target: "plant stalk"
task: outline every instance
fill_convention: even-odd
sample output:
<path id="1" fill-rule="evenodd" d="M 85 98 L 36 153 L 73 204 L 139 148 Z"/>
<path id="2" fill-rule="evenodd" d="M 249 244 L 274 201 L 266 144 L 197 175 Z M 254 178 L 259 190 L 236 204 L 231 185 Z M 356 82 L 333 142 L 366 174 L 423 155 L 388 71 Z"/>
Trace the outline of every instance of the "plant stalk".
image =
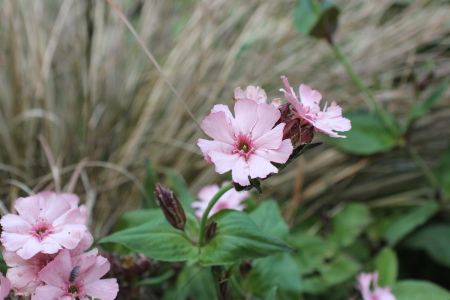
<path id="1" fill-rule="evenodd" d="M 202 216 L 201 223 L 200 222 L 199 243 L 198 242 L 199 247 L 203 247 L 204 241 L 205 229 L 209 214 L 214 205 L 215 205 L 222 195 L 232 188 L 233 188 L 233 184 L 227 184 L 218 191 L 211 200 L 208 205 Z"/>
<path id="2" fill-rule="evenodd" d="M 439 183 L 435 175 L 434 174 L 426 164 L 422 158 L 414 148 L 410 148 L 409 147 L 408 152 L 419 168 L 425 176 L 430 184 L 431 184 L 433 188 L 437 188 L 439 187 Z"/>
<path id="3" fill-rule="evenodd" d="M 357 74 L 345 56 L 337 45 L 331 39 L 327 39 L 328 42 L 335 54 L 338 59 L 342 64 L 351 78 L 360 89 L 369 101 L 376 113 L 380 118 L 388 129 L 393 135 L 397 136 L 398 132 L 397 126 L 393 122 L 392 120 L 387 114 L 379 105 L 375 100 L 369 90 L 363 82 L 361 77 Z"/>

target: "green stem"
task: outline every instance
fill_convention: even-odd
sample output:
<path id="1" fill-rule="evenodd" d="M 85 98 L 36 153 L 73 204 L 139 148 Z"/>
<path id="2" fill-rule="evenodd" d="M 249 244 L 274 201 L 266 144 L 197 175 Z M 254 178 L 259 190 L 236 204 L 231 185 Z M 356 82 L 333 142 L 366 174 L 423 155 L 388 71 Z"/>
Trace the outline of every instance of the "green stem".
<path id="1" fill-rule="evenodd" d="M 422 158 L 414 148 L 409 148 L 408 151 L 412 158 L 423 173 L 433 188 L 435 188 L 439 187 L 439 183 L 435 175 L 434 174 L 426 164 Z"/>
<path id="2" fill-rule="evenodd" d="M 398 131 L 396 126 L 391 119 L 387 114 L 379 105 L 375 100 L 367 87 L 366 87 L 361 78 L 355 71 L 347 59 L 341 51 L 339 47 L 329 39 L 328 41 L 336 56 L 342 64 L 351 78 L 356 84 L 364 94 L 369 101 L 372 106 L 375 110 L 376 113 L 381 119 L 387 128 L 396 136 Z"/>
<path id="3" fill-rule="evenodd" d="M 203 214 L 200 225 L 199 242 L 199 247 L 202 247 L 204 243 L 204 238 L 206 223 L 208 219 L 208 216 L 211 210 L 216 203 L 224 193 L 225 193 L 232 188 L 233 188 L 233 184 L 228 184 L 221 188 L 214 196 L 209 203 L 206 209 Z"/>

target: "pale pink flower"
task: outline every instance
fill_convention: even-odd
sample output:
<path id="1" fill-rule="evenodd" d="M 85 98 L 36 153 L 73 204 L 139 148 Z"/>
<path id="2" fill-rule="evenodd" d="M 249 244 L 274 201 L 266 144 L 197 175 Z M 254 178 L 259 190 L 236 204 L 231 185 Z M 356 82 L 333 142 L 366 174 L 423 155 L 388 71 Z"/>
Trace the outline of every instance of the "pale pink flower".
<path id="1" fill-rule="evenodd" d="M 6 278 L 0 273 L 0 299 L 4 299 L 8 296 L 10 291 L 12 288 L 12 286 L 9 280 Z"/>
<path id="2" fill-rule="evenodd" d="M 316 132 L 322 132 L 327 134 L 332 137 L 338 137 L 345 138 L 345 136 L 338 135 L 335 131 L 347 131 L 351 129 L 351 125 L 350 120 L 342 117 L 342 109 L 333 101 L 330 106 L 325 105 L 325 106 L 322 112 L 319 105 L 322 98 L 322 95 L 317 91 L 311 89 L 308 85 L 301 84 L 299 90 L 300 102 L 298 99 L 293 89 L 290 85 L 286 77 L 281 77 L 287 90 L 280 89 L 280 91 L 284 92 L 287 99 L 293 106 L 295 116 L 304 120 L 305 120 L 314 126 Z"/>
<path id="3" fill-rule="evenodd" d="M 378 272 L 372 273 L 361 273 L 357 278 L 358 284 L 358 288 L 361 292 L 363 300 L 396 300 L 396 298 L 391 292 L 391 287 L 386 287 L 382 288 L 378 286 Z M 371 290 L 371 282 L 373 286 L 373 290 Z"/>
<path id="4" fill-rule="evenodd" d="M 93 299 L 108 300 L 114 300 L 118 292 L 118 286 L 116 278 L 99 280 L 99 279 L 109 271 L 110 265 L 106 258 L 101 256 L 89 255 L 84 255 L 76 261 L 72 260 L 68 250 L 61 250 L 57 257 L 39 272 L 39 277 L 47 284 L 42 286 L 37 287 L 35 293 L 31 299 L 34 300 L 73 300 L 77 299 L 84 300 L 89 300 L 88 296 Z M 78 271 L 74 271 L 74 267 L 78 267 Z"/>
<path id="5" fill-rule="evenodd" d="M 244 99 L 235 102 L 235 118 L 226 105 L 215 105 L 210 114 L 203 121 L 201 127 L 208 136 L 212 137 L 214 141 L 198 139 L 198 145 L 201 149 L 208 163 L 214 163 L 216 172 L 222 174 L 231 170 L 233 181 L 244 186 L 251 185 L 248 177 L 255 178 L 264 178 L 271 173 L 277 173 L 278 169 L 269 162 L 285 163 L 294 149 L 289 139 L 282 140 L 285 123 L 274 126 L 280 117 L 280 111 L 275 107 L 265 103 L 259 104 L 252 100 Z"/>
<path id="6" fill-rule="evenodd" d="M 38 274 L 41 270 L 57 256 L 57 254 L 50 254 L 38 253 L 29 259 L 23 259 L 15 252 L 4 250 L 3 255 L 6 265 L 10 267 L 7 271 L 6 277 L 10 280 L 17 295 L 29 295 L 34 293 L 35 289 L 43 283 Z M 77 247 L 69 251 L 74 260 L 75 259 L 91 246 L 93 242 L 93 236 L 87 231 L 79 243 Z M 91 255 L 97 255 L 97 248 L 87 253 Z"/>
<path id="7" fill-rule="evenodd" d="M 208 217 L 209 217 L 217 212 L 222 209 L 232 209 L 241 211 L 247 206 L 240 203 L 250 197 L 250 193 L 246 191 L 239 192 L 234 189 L 229 189 L 226 193 L 222 195 L 213 207 L 210 212 Z M 204 187 L 200 190 L 198 194 L 198 199 L 201 201 L 196 201 L 191 204 L 192 207 L 197 209 L 194 214 L 199 218 L 201 218 L 210 201 L 219 190 L 220 189 L 218 185 L 209 185 Z M 221 185 L 224 186 L 230 182 L 225 182 Z"/>
<path id="8" fill-rule="evenodd" d="M 70 249 L 75 249 L 86 231 L 86 225 L 77 223 L 81 214 L 79 207 L 72 207 L 67 200 L 57 194 L 53 194 L 48 197 L 36 195 L 30 197 L 17 199 L 14 206 L 20 215 L 7 214 L 0 220 L 3 230 L 1 237 L 1 241 L 6 250 L 11 251 L 16 251 L 19 256 L 24 259 L 29 259 L 39 252 L 48 254 L 52 254 L 63 248 Z"/>
<path id="9" fill-rule="evenodd" d="M 252 86 L 248 86 L 245 91 L 243 90 L 239 87 L 235 89 L 233 98 L 235 101 L 247 99 L 248 100 L 252 100 L 258 103 L 266 103 L 267 101 L 267 97 L 265 91 L 265 90 L 258 86 L 259 87 Z M 272 101 L 271 105 L 272 105 L 278 108 L 281 104 L 281 100 L 282 99 L 278 98 Z"/>

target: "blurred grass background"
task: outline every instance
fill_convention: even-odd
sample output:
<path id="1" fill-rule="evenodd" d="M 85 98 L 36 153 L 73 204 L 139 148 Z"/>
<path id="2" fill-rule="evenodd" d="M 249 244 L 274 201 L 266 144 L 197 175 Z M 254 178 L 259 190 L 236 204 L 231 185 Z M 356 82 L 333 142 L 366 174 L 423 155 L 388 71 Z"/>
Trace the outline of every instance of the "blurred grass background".
<path id="1" fill-rule="evenodd" d="M 140 205 L 143 197 L 142 184 L 145 180 L 145 162 L 150 160 L 163 181 L 165 170 L 174 170 L 184 177 L 194 195 L 203 185 L 222 182 L 224 177 L 214 173 L 214 167 L 206 164 L 196 143 L 204 135 L 186 111 L 118 16 L 105 1 L 0 0 L 0 197 L 11 210 L 13 200 L 34 190 L 55 189 L 53 177 L 60 175 L 61 186 L 67 188 L 77 165 L 81 175 L 74 188 L 90 211 L 91 229 L 96 237 L 105 235 L 124 212 Z M 304 83 L 320 91 L 326 101 L 336 101 L 346 112 L 367 109 L 363 97 L 324 41 L 304 36 L 293 30 L 292 20 L 297 1 L 153 0 L 116 0 L 195 117 L 199 123 L 216 103 L 232 104 L 233 89 L 238 86 L 261 85 L 270 99 L 281 97 L 281 75 L 287 76 L 294 87 Z M 381 1 L 336 0 L 341 10 L 340 25 L 335 39 L 382 106 L 403 120 L 416 96 L 415 83 L 432 73 L 431 85 L 422 93 L 429 94 L 450 72 L 450 6 L 448 1 Z M 426 181 L 412 160 L 401 151 L 368 157 L 349 156 L 326 144 L 307 154 L 281 174 L 265 182 L 265 198 L 273 196 L 282 202 L 284 211 L 298 222 L 342 202 L 365 201 L 374 207 L 420 204 L 426 190 Z M 443 101 L 429 114 L 414 125 L 411 142 L 431 168 L 435 167 L 439 156 L 450 139 L 450 94 L 448 90 Z M 293 203 L 301 203 L 298 214 L 292 213 Z M 322 141 L 322 135 L 317 133 L 315 141 Z"/>

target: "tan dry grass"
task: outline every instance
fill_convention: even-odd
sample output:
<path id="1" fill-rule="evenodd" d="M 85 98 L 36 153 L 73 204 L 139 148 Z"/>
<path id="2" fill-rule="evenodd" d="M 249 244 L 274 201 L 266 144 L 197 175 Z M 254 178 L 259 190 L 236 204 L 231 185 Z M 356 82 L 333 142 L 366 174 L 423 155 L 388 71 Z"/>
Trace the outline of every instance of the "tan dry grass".
<path id="1" fill-rule="evenodd" d="M 37 138 L 40 133 L 48 142 L 55 161 L 66 167 L 61 170 L 63 188 L 69 185 L 70 175 L 83 158 L 89 160 L 75 189 L 92 210 L 94 235 L 104 235 L 123 212 L 138 205 L 142 196 L 126 170 L 142 181 L 144 177 L 144 161 L 148 158 L 157 165 L 176 169 L 187 179 L 194 192 L 204 185 L 223 180 L 204 161 L 195 142 L 203 135 L 114 11 L 103 1 L 82 1 L 2 0 L 0 4 L 0 118 L 1 196 L 9 206 L 14 198 L 25 194 L 18 183 L 33 187 L 40 182 L 41 189 L 51 182 L 52 174 L 42 147 Z M 140 35 L 199 123 L 216 103 L 232 104 L 231 98 L 234 87 L 254 84 L 263 86 L 271 98 L 280 97 L 281 75 L 286 75 L 295 86 L 303 82 L 321 91 L 327 99 L 338 101 L 347 111 L 365 108 L 363 97 L 325 43 L 299 34 L 292 29 L 292 17 L 296 1 L 170 1 L 152 0 L 144 1 L 140 13 L 136 1 L 117 1 L 118 6 L 127 13 Z M 414 93 L 405 79 L 400 85 L 393 85 L 395 78 L 407 78 L 412 68 L 420 68 L 428 59 L 435 58 L 438 78 L 450 74 L 449 57 L 442 54 L 448 42 L 450 7 L 440 1 L 413 1 L 412 5 L 381 26 L 380 21 L 392 1 L 350 1 L 336 1 L 342 9 L 341 25 L 336 40 L 368 84 L 377 86 L 374 94 L 379 102 L 400 117 L 404 116 Z M 311 214 L 328 202 L 372 199 L 385 196 L 380 190 L 396 193 L 417 189 L 417 182 L 423 179 L 409 160 L 392 162 L 350 157 L 334 149 L 323 146 L 304 157 L 303 169 L 291 167 L 281 175 L 268 181 L 268 195 L 276 194 L 281 198 L 290 198 L 295 177 L 305 182 L 297 193 L 301 203 L 319 199 L 308 208 Z M 418 124 L 418 134 L 415 141 L 432 165 L 448 139 L 450 128 L 442 124 L 450 115 L 449 109 L 436 112 Z M 414 53 L 419 46 L 433 41 L 437 46 L 419 54 Z M 450 104 L 447 96 L 441 107 Z"/>

